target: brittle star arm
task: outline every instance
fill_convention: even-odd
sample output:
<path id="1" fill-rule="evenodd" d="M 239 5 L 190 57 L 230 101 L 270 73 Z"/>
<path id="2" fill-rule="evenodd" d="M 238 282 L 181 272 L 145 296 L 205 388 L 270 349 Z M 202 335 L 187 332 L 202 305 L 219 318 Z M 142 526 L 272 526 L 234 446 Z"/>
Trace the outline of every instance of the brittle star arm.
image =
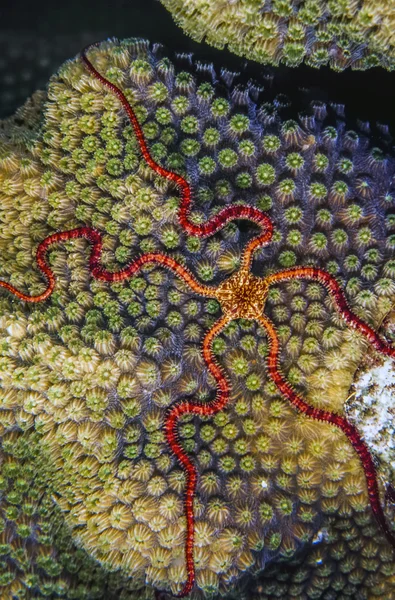
<path id="1" fill-rule="evenodd" d="M 94 66 L 87 55 L 90 49 L 98 44 L 93 44 L 84 49 L 81 53 L 81 58 L 89 72 L 118 98 L 132 126 L 144 159 L 150 168 L 160 176 L 174 182 L 180 191 L 181 199 L 178 215 L 180 226 L 190 235 L 201 237 L 208 237 L 219 231 L 228 223 L 236 219 L 251 220 L 263 229 L 266 242 L 270 241 L 273 233 L 273 227 L 271 219 L 260 210 L 255 207 L 240 205 L 226 207 L 210 218 L 206 223 L 196 224 L 190 221 L 190 215 L 192 199 L 192 190 L 188 181 L 180 175 L 158 164 L 152 157 L 142 129 L 134 110 L 124 93 L 119 87 L 104 77 Z"/>
<path id="2" fill-rule="evenodd" d="M 194 538 L 195 522 L 193 502 L 197 484 L 197 472 L 196 467 L 180 443 L 178 433 L 178 422 L 183 415 L 190 414 L 202 416 L 211 416 L 223 409 L 229 401 L 230 386 L 222 369 L 217 362 L 212 351 L 212 345 L 215 338 L 228 324 L 232 319 L 228 316 L 222 316 L 207 333 L 204 339 L 202 347 L 202 354 L 207 368 L 216 381 L 217 393 L 215 397 L 211 402 L 201 403 L 185 400 L 170 407 L 165 423 L 165 433 L 167 441 L 170 447 L 186 474 L 185 508 L 186 524 L 186 542 L 185 546 L 187 581 L 179 597 L 184 597 L 190 593 L 195 583 L 195 569 L 193 553 L 194 549 Z"/>
<path id="3" fill-rule="evenodd" d="M 92 246 L 89 262 L 90 273 L 94 278 L 111 283 L 123 281 L 138 273 L 145 264 L 159 264 L 172 271 L 190 287 L 197 294 L 208 297 L 215 297 L 215 292 L 213 288 L 200 284 L 188 270 L 172 258 L 164 254 L 158 253 L 146 253 L 135 259 L 127 266 L 118 271 L 112 272 L 105 269 L 100 263 L 102 251 L 102 238 L 100 232 L 90 227 L 83 227 L 54 234 L 48 237 L 39 244 L 36 254 L 37 265 L 47 280 L 47 286 L 43 293 L 36 296 L 30 296 L 21 292 L 5 281 L 0 281 L 0 287 L 5 288 L 20 299 L 32 303 L 36 303 L 46 300 L 52 293 L 56 283 L 56 278 L 47 261 L 47 253 L 52 245 L 83 237 L 90 242 Z"/>
<path id="4" fill-rule="evenodd" d="M 241 264 L 241 270 L 250 271 L 254 254 L 256 250 L 260 248 L 269 244 L 272 238 L 273 234 L 273 226 L 271 221 L 267 216 L 268 222 L 261 228 L 263 229 L 262 233 L 258 236 L 249 241 L 244 250 L 242 255 Z"/>
<path id="5" fill-rule="evenodd" d="M 334 277 L 325 271 L 321 269 L 313 267 L 293 267 L 268 276 L 266 281 L 270 284 L 293 279 L 308 279 L 317 281 L 325 287 L 334 301 L 335 305 L 339 312 L 346 322 L 364 336 L 374 347 L 379 352 L 385 355 L 395 357 L 395 348 L 393 348 L 383 339 L 368 325 L 361 319 L 350 309 L 345 295 L 341 287 Z"/>
<path id="6" fill-rule="evenodd" d="M 390 543 L 395 547 L 395 537 L 389 528 L 381 504 L 375 466 L 368 447 L 355 426 L 349 423 L 345 417 L 310 405 L 299 395 L 295 391 L 282 375 L 280 368 L 280 344 L 274 324 L 263 314 L 256 319 L 263 327 L 268 337 L 269 347 L 269 353 L 267 359 L 268 374 L 278 389 L 298 411 L 313 419 L 326 422 L 340 428 L 345 434 L 358 455 L 364 470 L 370 504 L 374 515 L 383 532 Z"/>

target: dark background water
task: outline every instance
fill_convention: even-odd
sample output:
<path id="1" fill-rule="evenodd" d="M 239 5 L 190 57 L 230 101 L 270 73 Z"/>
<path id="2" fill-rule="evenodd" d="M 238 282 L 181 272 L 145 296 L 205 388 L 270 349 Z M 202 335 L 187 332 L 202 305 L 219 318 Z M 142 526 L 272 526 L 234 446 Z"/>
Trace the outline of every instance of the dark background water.
<path id="1" fill-rule="evenodd" d="M 191 51 L 203 59 L 238 70 L 246 61 L 225 51 L 218 51 L 203 43 L 198 45 L 185 35 L 174 23 L 170 15 L 157 0 L 3 0 L 0 4 L 0 118 L 12 114 L 35 89 L 44 88 L 49 77 L 63 61 L 75 55 L 82 47 L 91 42 L 109 37 L 145 37 L 156 42 L 162 42 L 172 50 Z M 313 87 L 321 98 L 347 104 L 347 113 L 364 120 L 379 121 L 390 125 L 391 131 L 395 131 L 395 73 L 390 73 L 378 68 L 363 72 L 351 71 L 336 73 L 327 68 L 318 70 L 303 66 L 294 69 L 283 67 L 273 70 L 280 89 L 292 95 L 298 88 Z M 247 73 L 257 79 L 262 77 L 263 67 L 252 62 L 247 68 Z"/>

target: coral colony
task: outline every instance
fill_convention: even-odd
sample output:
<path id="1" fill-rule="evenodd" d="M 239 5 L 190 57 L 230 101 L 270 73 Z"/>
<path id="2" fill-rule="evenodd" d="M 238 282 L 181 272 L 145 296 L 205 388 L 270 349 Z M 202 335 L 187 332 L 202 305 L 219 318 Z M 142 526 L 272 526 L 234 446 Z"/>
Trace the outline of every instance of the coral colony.
<path id="1" fill-rule="evenodd" d="M 327 64 L 336 70 L 342 70 L 350 66 L 356 69 L 365 69 L 376 66 L 393 69 L 395 65 L 395 12 L 392 0 L 363 0 L 359 3 L 352 0 L 331 0 L 324 2 L 317 0 L 273 0 L 269 2 L 258 0 L 234 0 L 228 3 L 221 0 L 161 0 L 162 4 L 170 11 L 175 21 L 196 41 L 204 41 L 218 48 L 226 47 L 236 54 L 265 64 L 297 66 L 302 62 L 317 68 Z"/>
<path id="2" fill-rule="evenodd" d="M 47 97 L 39 94 L 2 127 L 0 168 L 2 276 L 0 362 L 2 385 L 0 420 L 3 452 L 1 561 L 6 575 L 0 577 L 7 598 L 26 598 L 29 590 L 42 596 L 76 598 L 144 598 L 176 596 L 246 598 L 389 598 L 393 590 L 395 540 L 386 500 L 394 495 L 390 484 L 383 482 L 366 441 L 342 413 L 356 367 L 368 343 L 379 353 L 393 358 L 395 351 L 377 330 L 392 306 L 395 271 L 394 161 L 384 153 L 390 139 L 384 126 L 373 132 L 366 122 L 347 130 L 342 107 L 313 102 L 310 112 L 291 119 L 292 107 L 283 95 L 263 102 L 256 84 L 238 85 L 234 75 L 179 54 L 170 60 L 160 47 L 137 39 L 91 46 L 51 79 Z M 54 529 L 41 520 L 53 512 Z M 30 552 L 28 564 L 18 552 Z M 46 487 L 49 501 L 40 502 Z"/>

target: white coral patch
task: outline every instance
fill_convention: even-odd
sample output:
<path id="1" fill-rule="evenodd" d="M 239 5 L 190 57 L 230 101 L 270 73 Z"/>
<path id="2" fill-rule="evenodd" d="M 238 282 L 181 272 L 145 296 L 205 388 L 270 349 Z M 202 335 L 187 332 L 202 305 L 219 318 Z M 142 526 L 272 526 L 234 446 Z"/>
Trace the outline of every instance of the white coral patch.
<path id="1" fill-rule="evenodd" d="M 382 468 L 386 471 L 392 482 L 395 482 L 395 365 L 393 359 L 389 358 L 377 365 L 358 374 L 354 384 L 355 395 L 350 398 L 346 408 L 348 417 L 356 425 L 374 454 L 379 458 Z"/>

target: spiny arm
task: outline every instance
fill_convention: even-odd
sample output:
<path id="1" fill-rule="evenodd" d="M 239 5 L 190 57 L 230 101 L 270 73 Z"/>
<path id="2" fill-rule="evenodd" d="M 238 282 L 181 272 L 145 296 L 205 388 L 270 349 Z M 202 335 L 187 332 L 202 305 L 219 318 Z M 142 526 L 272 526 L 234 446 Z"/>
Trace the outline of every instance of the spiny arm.
<path id="1" fill-rule="evenodd" d="M 230 321 L 229 317 L 223 316 L 213 325 L 204 338 L 202 351 L 206 366 L 215 379 L 217 387 L 217 394 L 213 401 L 202 404 L 186 400 L 176 403 L 170 407 L 165 423 L 165 435 L 170 448 L 185 472 L 187 477 L 185 494 L 186 536 L 185 549 L 187 573 L 187 582 L 178 597 L 184 597 L 190 593 L 195 583 L 195 567 L 193 554 L 194 548 L 195 520 L 193 503 L 197 484 L 197 472 L 196 467 L 178 440 L 178 421 L 184 414 L 193 414 L 201 416 L 207 416 L 214 415 L 225 407 L 229 401 L 230 387 L 221 367 L 218 365 L 212 352 L 212 344 L 215 338 Z"/>
<path id="2" fill-rule="evenodd" d="M 21 292 L 7 282 L 0 281 L 0 287 L 5 288 L 20 299 L 30 303 L 35 303 L 43 301 L 51 295 L 56 283 L 56 278 L 47 261 L 47 253 L 52 245 L 69 241 L 73 239 L 83 238 L 90 242 L 92 246 L 89 264 L 91 275 L 96 279 L 110 283 L 122 281 L 131 277 L 140 271 L 145 264 L 159 264 L 170 270 L 181 279 L 195 292 L 203 296 L 216 297 L 213 288 L 200 284 L 188 270 L 172 258 L 164 254 L 158 253 L 146 253 L 135 259 L 127 266 L 120 270 L 114 272 L 106 270 L 100 263 L 102 252 L 102 238 L 100 232 L 90 227 L 81 227 L 51 235 L 41 242 L 37 248 L 36 259 L 39 268 L 48 281 L 45 291 L 36 296 L 30 296 Z"/>
<path id="3" fill-rule="evenodd" d="M 326 422 L 340 428 L 345 434 L 358 455 L 364 471 L 370 504 L 377 521 L 390 544 L 395 548 L 395 537 L 387 522 L 381 505 L 376 471 L 374 463 L 368 447 L 355 426 L 349 423 L 345 417 L 310 405 L 299 395 L 295 391 L 282 375 L 280 368 L 280 343 L 274 325 L 266 316 L 262 315 L 258 320 L 267 334 L 269 343 L 269 353 L 267 357 L 267 365 L 269 376 L 286 399 L 300 412 L 313 419 Z"/>
<path id="4" fill-rule="evenodd" d="M 323 285 L 333 299 L 337 309 L 347 323 L 364 336 L 374 347 L 379 352 L 385 355 L 395 357 L 395 350 L 368 325 L 361 319 L 350 309 L 345 295 L 341 287 L 334 277 L 325 271 L 315 267 L 294 267 L 268 276 L 267 280 L 269 284 L 295 279 L 307 279 L 317 281 Z"/>
<path id="5" fill-rule="evenodd" d="M 142 129 L 134 110 L 124 93 L 118 86 L 111 82 L 98 71 L 87 56 L 88 51 L 96 44 L 92 44 L 81 52 L 81 59 L 89 72 L 118 98 L 132 126 L 144 159 L 150 168 L 160 176 L 174 182 L 180 190 L 181 199 L 178 219 L 181 227 L 190 235 L 203 238 L 214 234 L 225 227 L 228 222 L 238 219 L 249 220 L 262 227 L 264 234 L 258 238 L 260 241 L 256 247 L 271 240 L 273 228 L 270 218 L 257 208 L 242 205 L 230 206 L 223 209 L 204 223 L 197 225 L 190 221 L 190 215 L 192 200 L 192 192 L 190 184 L 184 177 L 158 164 L 152 157 Z"/>

